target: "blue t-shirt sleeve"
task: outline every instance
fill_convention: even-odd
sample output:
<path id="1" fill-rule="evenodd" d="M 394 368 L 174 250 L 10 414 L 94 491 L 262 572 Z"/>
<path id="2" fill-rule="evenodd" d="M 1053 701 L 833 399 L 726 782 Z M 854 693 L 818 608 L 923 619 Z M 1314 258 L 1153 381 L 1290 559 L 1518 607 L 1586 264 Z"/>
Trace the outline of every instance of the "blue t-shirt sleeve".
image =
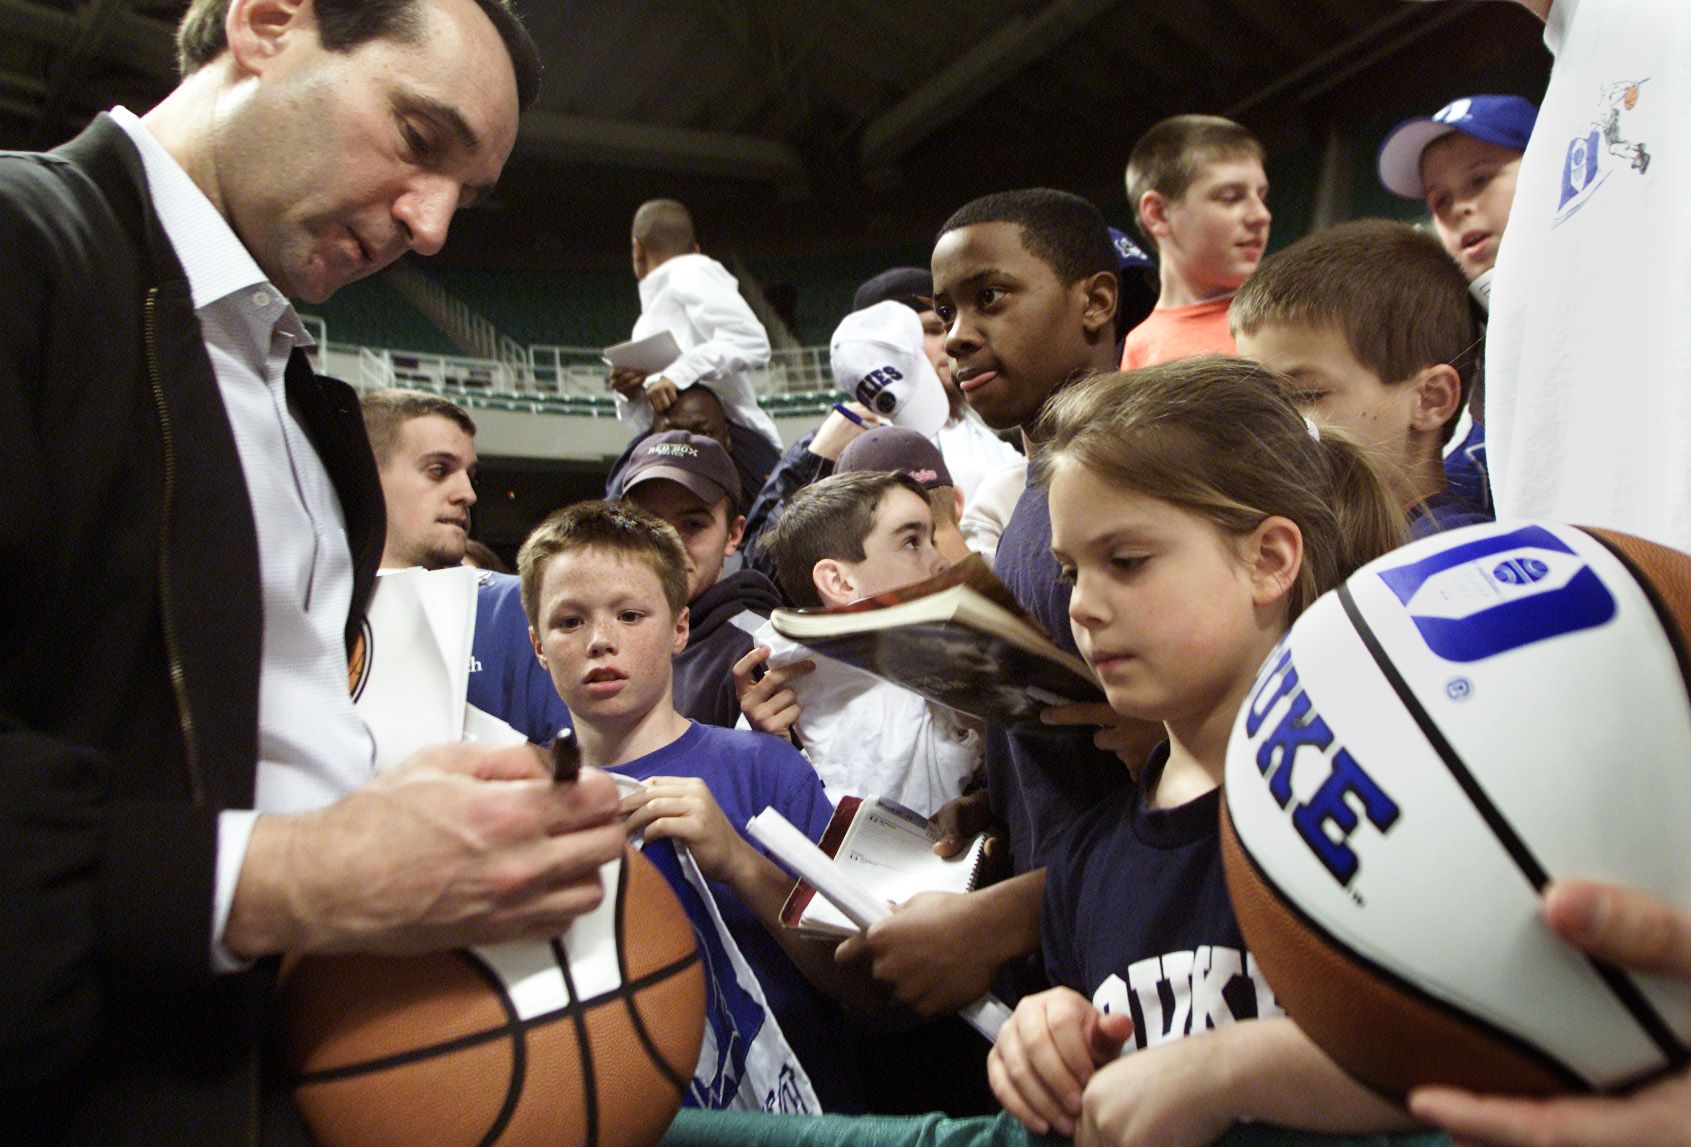
<path id="1" fill-rule="evenodd" d="M 808 760 L 787 742 L 766 734 L 756 734 L 761 742 L 759 749 L 760 767 L 758 771 L 766 783 L 760 798 L 759 809 L 772 806 L 814 842 L 819 842 L 832 815 L 833 807 L 826 795 L 820 778 Z"/>
<path id="2" fill-rule="evenodd" d="M 537 661 L 529 638 L 527 617 L 521 603 L 519 579 L 511 575 L 491 574 L 478 585 L 477 612 L 472 644 L 472 669 L 468 678 L 467 700 L 472 705 L 509 723 L 532 742 L 546 744 L 560 729 L 572 727 L 568 712 L 544 668 Z"/>

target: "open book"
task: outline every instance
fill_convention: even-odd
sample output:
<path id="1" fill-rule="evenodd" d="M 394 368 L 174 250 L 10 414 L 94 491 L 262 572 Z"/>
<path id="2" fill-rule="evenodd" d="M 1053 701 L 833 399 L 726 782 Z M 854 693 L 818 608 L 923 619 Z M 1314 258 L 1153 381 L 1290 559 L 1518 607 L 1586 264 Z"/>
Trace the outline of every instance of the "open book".
<path id="1" fill-rule="evenodd" d="M 1041 726 L 1038 715 L 1045 706 L 1105 699 L 1086 663 L 1056 646 L 1036 620 L 1024 611 L 979 555 L 973 555 L 932 578 L 839 607 L 775 611 L 770 618 L 775 631 L 817 652 L 852 665 L 944 705 L 1002 727 L 1036 728 L 1049 734 L 1071 726 Z M 1091 727 L 1074 726 L 1089 736 Z"/>
<path id="2" fill-rule="evenodd" d="M 844 797 L 838 805 L 821 840 L 820 849 L 878 903 L 900 904 L 922 891 L 972 892 L 982 863 L 987 837 L 979 834 L 963 851 L 944 859 L 931 850 L 939 835 L 924 817 L 885 797 Z M 781 913 L 782 923 L 812 938 L 843 938 L 859 931 L 859 926 L 807 881 L 801 878 L 790 894 Z"/>
<path id="3" fill-rule="evenodd" d="M 832 899 L 855 930 L 868 927 L 891 914 L 886 902 L 857 880 L 860 871 L 847 872 L 847 868 L 816 845 L 773 808 L 767 808 L 747 822 L 747 833 L 823 896 Z M 990 992 L 957 1012 L 990 1042 L 995 1041 L 1003 1024 L 1012 1016 L 1009 1008 Z M 977 856 L 985 842 L 976 841 L 962 856 Z M 925 824 L 920 816 L 903 809 L 915 822 Z"/>

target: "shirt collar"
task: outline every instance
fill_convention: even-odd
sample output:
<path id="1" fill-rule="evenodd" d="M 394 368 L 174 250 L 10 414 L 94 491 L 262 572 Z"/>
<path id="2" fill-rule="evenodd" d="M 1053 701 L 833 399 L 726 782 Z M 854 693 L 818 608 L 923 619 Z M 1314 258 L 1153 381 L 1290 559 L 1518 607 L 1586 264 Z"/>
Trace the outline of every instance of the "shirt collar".
<path id="1" fill-rule="evenodd" d="M 155 210 L 189 281 L 194 307 L 198 310 L 240 291 L 260 286 L 285 299 L 271 284 L 217 208 L 137 116 L 120 105 L 109 113 L 135 144 L 141 156 Z M 290 304 L 278 317 L 277 326 L 304 333 Z"/>

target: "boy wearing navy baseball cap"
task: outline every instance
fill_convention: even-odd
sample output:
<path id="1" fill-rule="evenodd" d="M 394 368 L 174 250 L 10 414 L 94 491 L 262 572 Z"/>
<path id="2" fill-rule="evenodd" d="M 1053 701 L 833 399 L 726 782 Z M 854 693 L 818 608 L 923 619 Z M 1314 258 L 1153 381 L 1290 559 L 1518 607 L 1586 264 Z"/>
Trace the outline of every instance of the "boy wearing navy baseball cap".
<path id="1" fill-rule="evenodd" d="M 1514 198 L 1516 173 L 1537 116 L 1537 106 L 1522 97 L 1510 95 L 1473 95 L 1454 100 L 1431 116 L 1410 118 L 1394 127 L 1383 143 L 1377 160 L 1381 184 L 1398 196 L 1425 202 L 1440 239 L 1472 284 L 1493 267 Z"/>
<path id="2" fill-rule="evenodd" d="M 724 575 L 724 562 L 738 551 L 746 520 L 737 512 L 741 491 L 738 471 L 726 451 L 714 439 L 677 430 L 650 435 L 634 448 L 625 475 L 621 497 L 662 519 L 680 535 L 685 553 L 690 634 L 686 647 L 673 658 L 673 703 L 678 712 L 695 721 L 732 728 L 740 718 L 740 709 L 730 669 L 754 645 L 751 634 L 782 601 L 773 583 L 757 570 L 739 569 Z"/>

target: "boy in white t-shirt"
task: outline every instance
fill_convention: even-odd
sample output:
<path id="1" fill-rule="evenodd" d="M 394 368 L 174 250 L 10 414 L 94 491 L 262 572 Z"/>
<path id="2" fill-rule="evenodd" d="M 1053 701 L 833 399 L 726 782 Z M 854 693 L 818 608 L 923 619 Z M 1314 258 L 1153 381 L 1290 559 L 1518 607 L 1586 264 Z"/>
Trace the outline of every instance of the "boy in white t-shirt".
<path id="1" fill-rule="evenodd" d="M 793 737 L 807 753 L 833 801 L 847 795 L 889 797 L 925 816 L 960 794 L 982 761 L 983 737 L 973 723 L 953 711 L 856 668 L 816 654 L 776 633 L 768 624 L 754 638 L 767 649 L 771 673 L 742 690 L 741 707 L 753 729 Z M 899 471 L 859 471 L 831 476 L 800 491 L 767 539 L 786 596 L 801 608 L 840 605 L 929 578 L 948 566 L 934 542 L 934 520 L 926 491 L 914 477 Z"/>

